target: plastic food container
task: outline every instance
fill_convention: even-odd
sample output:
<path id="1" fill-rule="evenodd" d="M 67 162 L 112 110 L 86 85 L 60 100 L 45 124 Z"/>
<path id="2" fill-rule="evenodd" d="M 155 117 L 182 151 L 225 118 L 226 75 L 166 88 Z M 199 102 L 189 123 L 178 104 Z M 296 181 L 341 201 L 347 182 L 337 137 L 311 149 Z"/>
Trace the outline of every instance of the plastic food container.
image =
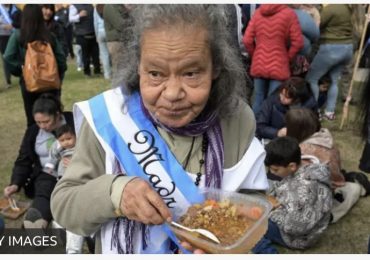
<path id="1" fill-rule="evenodd" d="M 177 237 L 181 240 L 189 242 L 195 247 L 203 250 L 208 253 L 221 254 L 237 254 L 248 253 L 264 235 L 266 233 L 268 225 L 268 215 L 272 208 L 271 204 L 263 195 L 247 194 L 243 194 L 235 192 L 224 191 L 218 189 L 204 188 L 200 191 L 205 195 L 205 199 L 211 199 L 217 201 L 222 201 L 229 200 L 234 205 L 242 206 L 245 209 L 250 209 L 253 207 L 257 207 L 261 209 L 262 214 L 255 220 L 253 222 L 243 235 L 234 242 L 228 245 L 218 244 L 211 242 L 201 236 L 198 236 L 193 233 L 171 226 L 171 228 Z M 178 222 L 181 216 L 174 216 L 174 220 Z M 226 230 L 228 229 L 227 223 L 222 228 Z"/>

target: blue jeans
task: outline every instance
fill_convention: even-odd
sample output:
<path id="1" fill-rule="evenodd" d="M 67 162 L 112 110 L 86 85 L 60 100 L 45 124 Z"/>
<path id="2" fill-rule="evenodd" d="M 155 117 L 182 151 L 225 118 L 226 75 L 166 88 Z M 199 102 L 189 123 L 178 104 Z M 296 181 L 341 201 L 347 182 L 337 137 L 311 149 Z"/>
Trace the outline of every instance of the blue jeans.
<path id="1" fill-rule="evenodd" d="M 270 220 L 268 222 L 268 228 L 266 233 L 262 239 L 258 242 L 252 250 L 253 254 L 277 254 L 278 252 L 276 248 L 272 245 L 272 243 L 276 243 L 281 245 L 285 247 L 287 247 L 281 236 L 279 229 L 276 223 Z"/>
<path id="2" fill-rule="evenodd" d="M 76 59 L 76 66 L 79 68 L 83 68 L 82 54 L 82 50 L 80 45 L 76 44 L 73 44 L 73 51 L 75 55 Z"/>
<path id="3" fill-rule="evenodd" d="M 111 63 L 108 49 L 107 45 L 106 36 L 104 32 L 101 32 L 99 31 L 96 37 L 97 37 L 97 43 L 98 41 L 100 59 L 103 66 L 104 74 L 104 78 L 108 80 L 111 79 L 112 72 L 111 71 Z"/>
<path id="4" fill-rule="evenodd" d="M 337 83 L 340 76 L 341 72 L 346 65 L 350 63 L 352 57 L 353 51 L 353 44 L 322 44 L 319 49 L 311 64 L 311 66 L 306 76 L 306 80 L 310 83 L 310 87 L 317 102 L 318 101 L 319 93 L 319 89 L 318 82 L 320 78 L 326 74 L 330 76 L 331 81 L 332 81 L 328 91 L 326 110 L 328 112 L 335 112 L 336 103 L 338 94 L 338 88 Z"/>
<path id="5" fill-rule="evenodd" d="M 254 96 L 253 111 L 256 116 L 259 112 L 261 108 L 262 104 L 266 97 L 270 95 L 279 87 L 282 82 L 277 80 L 259 78 L 255 78 L 254 81 L 254 92 L 255 90 Z"/>

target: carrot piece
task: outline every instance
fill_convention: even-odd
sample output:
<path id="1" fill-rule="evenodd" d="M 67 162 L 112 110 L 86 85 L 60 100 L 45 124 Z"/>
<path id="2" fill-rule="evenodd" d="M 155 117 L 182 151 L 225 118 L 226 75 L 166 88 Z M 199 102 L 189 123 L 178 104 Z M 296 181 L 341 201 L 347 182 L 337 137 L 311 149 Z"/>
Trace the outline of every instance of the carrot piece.
<path id="1" fill-rule="evenodd" d="M 249 217 L 254 220 L 256 220 L 260 219 L 263 213 L 262 209 L 260 207 L 254 206 L 255 207 L 251 207 L 249 211 L 248 217 Z"/>
<path id="2" fill-rule="evenodd" d="M 253 206 L 249 208 L 248 208 L 244 206 L 239 206 L 238 209 L 238 215 L 246 217 L 253 220 L 257 220 L 260 219 L 263 214 L 263 210 L 259 207 L 257 206 Z"/>

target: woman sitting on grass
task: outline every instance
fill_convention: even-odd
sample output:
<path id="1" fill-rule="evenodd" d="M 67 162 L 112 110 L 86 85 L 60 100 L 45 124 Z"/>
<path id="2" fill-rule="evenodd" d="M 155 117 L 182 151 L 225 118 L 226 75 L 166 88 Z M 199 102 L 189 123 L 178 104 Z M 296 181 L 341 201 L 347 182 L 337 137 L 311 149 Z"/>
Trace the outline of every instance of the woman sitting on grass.
<path id="1" fill-rule="evenodd" d="M 25 228 L 46 228 L 52 217 L 50 209 L 50 197 L 57 181 L 56 177 L 43 171 L 48 160 L 50 146 L 56 139 L 54 130 L 65 124 L 73 125 L 73 117 L 71 112 L 63 112 L 63 107 L 58 98 L 51 94 L 44 94 L 35 102 L 32 112 L 36 123 L 27 128 L 20 147 L 18 156 L 14 164 L 10 184 L 4 188 L 4 196 L 9 197 L 23 188 L 25 192 L 26 196 L 33 199 L 32 203 L 25 216 L 23 224 Z"/>
<path id="2" fill-rule="evenodd" d="M 359 200 L 360 196 L 364 196 L 370 192 L 370 185 L 366 176 L 360 173 L 352 173 L 342 174 L 346 171 L 341 170 L 341 163 L 339 151 L 335 146 L 333 138 L 329 130 L 325 128 L 322 128 L 317 116 L 311 110 L 302 108 L 289 110 L 286 116 L 287 135 L 296 138 L 300 143 L 302 155 L 310 160 L 305 162 L 316 161 L 327 164 L 330 170 L 331 182 L 334 197 L 332 215 L 332 222 L 336 222 L 345 215 L 358 200 Z"/>

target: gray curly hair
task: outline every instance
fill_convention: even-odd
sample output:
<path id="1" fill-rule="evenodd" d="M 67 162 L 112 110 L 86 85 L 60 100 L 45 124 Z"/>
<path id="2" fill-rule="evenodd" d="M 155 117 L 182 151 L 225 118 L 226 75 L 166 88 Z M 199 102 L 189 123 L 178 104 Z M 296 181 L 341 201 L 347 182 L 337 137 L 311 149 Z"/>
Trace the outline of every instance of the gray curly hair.
<path id="1" fill-rule="evenodd" d="M 135 5 L 131 11 L 132 24 L 126 29 L 129 36 L 126 45 L 127 52 L 124 52 L 119 66 L 120 70 L 115 81 L 124 83 L 127 94 L 139 91 L 139 76 L 137 71 L 139 65 L 141 50 L 141 37 L 145 31 L 158 28 L 162 26 L 176 26 L 181 25 L 202 27 L 206 28 L 209 33 L 209 39 L 214 71 L 219 76 L 212 83 L 212 88 L 205 112 L 210 111 L 216 112 L 220 116 L 227 116 L 232 113 L 240 100 L 246 101 L 246 72 L 243 66 L 240 56 L 240 51 L 232 47 L 231 40 L 231 36 L 227 29 L 228 19 L 226 10 L 224 5 L 179 4 L 151 5 L 146 4 L 144 5 Z"/>

